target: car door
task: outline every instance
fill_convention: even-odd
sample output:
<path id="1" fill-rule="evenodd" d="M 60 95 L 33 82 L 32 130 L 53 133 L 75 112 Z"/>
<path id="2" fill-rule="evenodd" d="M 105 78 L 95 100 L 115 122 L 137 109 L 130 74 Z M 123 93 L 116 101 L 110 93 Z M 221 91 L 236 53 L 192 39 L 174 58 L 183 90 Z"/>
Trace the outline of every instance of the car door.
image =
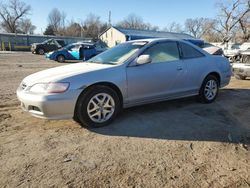
<path id="1" fill-rule="evenodd" d="M 71 60 L 79 60 L 80 58 L 80 52 L 79 52 L 81 45 L 79 44 L 76 45 L 71 47 L 68 51 L 71 57 Z"/>
<path id="2" fill-rule="evenodd" d="M 87 60 L 91 58 L 96 55 L 96 51 L 94 45 L 85 45 L 84 47 L 84 51 L 83 60 Z"/>
<path id="3" fill-rule="evenodd" d="M 184 90 L 186 70 L 185 64 L 180 60 L 180 55 L 177 43 L 172 41 L 163 42 L 157 43 L 145 50 L 141 55 L 149 55 L 153 61 L 150 63 L 141 65 L 133 66 L 128 66 L 127 69 L 128 98 L 129 102 L 141 102 L 149 100 L 155 100 L 167 97 L 176 96 L 181 95 Z"/>
<path id="4" fill-rule="evenodd" d="M 53 51 L 57 49 L 57 45 L 56 45 L 54 40 L 50 40 L 48 41 L 46 47 L 47 45 L 47 51 Z"/>
<path id="5" fill-rule="evenodd" d="M 197 93 L 199 90 L 202 82 L 204 78 L 204 74 L 209 71 L 209 62 L 207 62 L 206 57 L 203 53 L 196 49 L 192 46 L 188 44 L 183 42 L 179 42 L 180 49 L 183 62 L 186 66 L 187 72 L 186 80 L 186 84 L 185 86 L 187 91 L 188 91 L 191 93 Z"/>

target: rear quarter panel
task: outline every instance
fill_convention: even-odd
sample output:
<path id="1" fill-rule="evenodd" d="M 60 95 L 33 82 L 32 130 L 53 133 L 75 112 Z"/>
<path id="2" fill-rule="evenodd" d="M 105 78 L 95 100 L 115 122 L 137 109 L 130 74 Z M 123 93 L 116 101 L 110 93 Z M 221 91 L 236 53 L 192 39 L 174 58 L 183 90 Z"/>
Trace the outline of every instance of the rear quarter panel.
<path id="1" fill-rule="evenodd" d="M 230 63 L 227 58 L 226 58 L 222 56 L 211 56 L 212 59 L 211 60 L 216 63 L 214 63 L 217 68 L 219 75 L 220 73 L 221 81 L 221 85 L 219 86 L 223 87 L 229 84 L 229 83 L 231 79 L 232 73 L 232 69 Z"/>

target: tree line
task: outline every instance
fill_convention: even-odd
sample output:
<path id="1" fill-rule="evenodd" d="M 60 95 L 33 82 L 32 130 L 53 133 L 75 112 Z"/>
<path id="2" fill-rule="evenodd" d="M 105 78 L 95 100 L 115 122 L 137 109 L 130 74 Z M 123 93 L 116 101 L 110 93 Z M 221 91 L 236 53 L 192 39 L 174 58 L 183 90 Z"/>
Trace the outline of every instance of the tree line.
<path id="1" fill-rule="evenodd" d="M 135 14 L 130 14 L 122 20 L 114 25 L 125 28 L 159 31 L 177 32 L 182 33 L 187 33 L 197 38 L 201 38 L 207 41 L 214 42 L 226 42 L 230 41 L 241 42 L 249 41 L 250 37 L 250 0 L 218 0 L 215 6 L 218 15 L 213 18 L 188 18 L 183 24 L 172 22 L 162 29 L 150 23 L 144 22 L 143 18 Z M 97 39 L 99 34 L 109 27 L 110 24 L 102 21 L 100 17 L 92 13 L 87 16 L 85 20 L 79 20 L 75 21 L 74 19 L 68 20 L 66 13 L 56 8 L 52 9 L 47 18 L 48 24 L 44 32 L 45 35 L 71 36 L 80 37 L 88 37 Z M 5 4 L 0 1 L 0 23 L 3 31 L 13 33 L 18 33 L 33 34 L 36 28 L 28 17 L 31 12 L 31 7 L 20 0 L 10 0 L 8 4 Z"/>

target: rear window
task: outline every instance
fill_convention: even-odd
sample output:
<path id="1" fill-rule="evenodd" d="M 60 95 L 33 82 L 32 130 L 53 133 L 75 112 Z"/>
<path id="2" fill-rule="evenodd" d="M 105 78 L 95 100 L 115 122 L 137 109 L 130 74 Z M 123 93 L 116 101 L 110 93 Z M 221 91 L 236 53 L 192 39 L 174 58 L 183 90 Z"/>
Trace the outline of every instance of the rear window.
<path id="1" fill-rule="evenodd" d="M 201 52 L 189 45 L 184 43 L 180 43 L 180 45 L 182 56 L 184 59 L 195 58 L 203 57 L 205 55 L 201 53 Z"/>

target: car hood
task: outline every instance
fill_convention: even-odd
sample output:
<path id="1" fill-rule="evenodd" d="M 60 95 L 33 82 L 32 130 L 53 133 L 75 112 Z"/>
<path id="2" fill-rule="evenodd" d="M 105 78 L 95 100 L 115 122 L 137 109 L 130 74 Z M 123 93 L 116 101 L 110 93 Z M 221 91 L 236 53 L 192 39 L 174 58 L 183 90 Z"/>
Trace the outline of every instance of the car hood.
<path id="1" fill-rule="evenodd" d="M 41 43 L 32 43 L 31 46 L 36 46 Z"/>
<path id="2" fill-rule="evenodd" d="M 77 63 L 75 64 L 67 65 L 49 69 L 38 72 L 30 75 L 25 78 L 24 77 L 23 84 L 24 82 L 27 86 L 31 86 L 37 83 L 41 83 L 56 82 L 64 79 L 73 76 L 77 75 L 91 72 L 109 68 L 113 67 L 114 65 L 105 64 L 89 63 Z"/>

